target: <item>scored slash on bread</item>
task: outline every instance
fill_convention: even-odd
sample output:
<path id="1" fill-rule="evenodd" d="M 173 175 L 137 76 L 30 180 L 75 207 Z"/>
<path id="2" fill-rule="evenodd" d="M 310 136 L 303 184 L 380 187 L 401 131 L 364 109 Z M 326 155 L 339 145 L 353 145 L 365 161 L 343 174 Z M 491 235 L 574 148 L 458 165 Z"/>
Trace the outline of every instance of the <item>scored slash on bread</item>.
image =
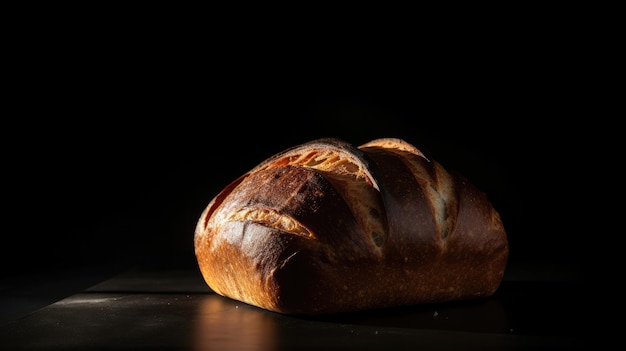
<path id="1" fill-rule="evenodd" d="M 274 155 L 231 183 L 212 199 L 199 218 L 194 235 L 195 254 L 202 274 L 209 287 L 218 294 L 272 311 L 291 314 L 317 314 L 352 311 L 412 304 L 439 302 L 490 296 L 496 291 L 503 276 L 508 254 L 507 236 L 499 215 L 485 195 L 460 175 L 447 172 L 439 163 L 427 159 L 419 149 L 401 139 L 380 138 L 356 147 L 340 139 L 322 138 L 296 146 Z"/>

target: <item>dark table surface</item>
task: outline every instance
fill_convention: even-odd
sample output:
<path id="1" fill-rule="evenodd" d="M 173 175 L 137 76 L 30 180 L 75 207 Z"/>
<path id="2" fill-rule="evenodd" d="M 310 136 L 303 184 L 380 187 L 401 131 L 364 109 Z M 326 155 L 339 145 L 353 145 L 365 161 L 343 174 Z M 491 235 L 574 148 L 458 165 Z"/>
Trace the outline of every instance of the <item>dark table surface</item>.
<path id="1" fill-rule="evenodd" d="M 20 305 L 36 298 L 37 294 L 24 292 L 41 289 L 45 281 L 15 290 L 16 285 L 2 289 L 3 322 L 0 326 L 0 348 L 4 350 L 37 349 L 53 350 L 78 349 L 241 350 L 340 349 L 484 349 L 577 348 L 587 340 L 588 328 L 578 294 L 584 286 L 584 279 L 577 272 L 556 266 L 526 265 L 509 266 L 499 290 L 492 296 L 481 300 L 411 306 L 312 317 L 290 316 L 267 311 L 219 296 L 210 290 L 195 267 L 136 267 L 114 274 L 82 272 L 54 279 L 57 292 L 49 285 L 47 298 L 55 301 L 30 301 L 31 311 L 18 311 Z"/>

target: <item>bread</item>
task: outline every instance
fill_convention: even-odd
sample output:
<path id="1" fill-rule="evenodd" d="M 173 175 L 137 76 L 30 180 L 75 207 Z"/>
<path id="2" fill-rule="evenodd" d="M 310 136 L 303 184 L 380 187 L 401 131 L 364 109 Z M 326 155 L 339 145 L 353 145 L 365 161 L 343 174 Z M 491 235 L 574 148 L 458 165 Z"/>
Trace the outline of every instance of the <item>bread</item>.
<path id="1" fill-rule="evenodd" d="M 377 139 L 357 147 L 336 138 L 322 138 L 293 147 L 269 158 L 228 185 L 212 199 L 199 218 L 194 235 L 195 254 L 201 274 L 210 288 L 217 294 L 268 310 L 286 314 L 314 315 L 397 306 L 489 297 L 498 289 L 504 273 L 508 255 L 508 242 L 501 218 L 486 196 L 461 175 L 447 171 L 438 163 L 429 159 L 416 147 L 400 139 L 389 138 Z"/>

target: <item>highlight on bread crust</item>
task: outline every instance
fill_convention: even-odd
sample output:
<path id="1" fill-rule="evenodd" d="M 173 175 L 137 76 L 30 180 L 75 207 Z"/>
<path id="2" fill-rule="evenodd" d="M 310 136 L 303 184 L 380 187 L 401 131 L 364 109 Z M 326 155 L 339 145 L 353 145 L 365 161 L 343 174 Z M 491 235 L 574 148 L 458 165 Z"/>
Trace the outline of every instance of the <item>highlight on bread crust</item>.
<path id="1" fill-rule="evenodd" d="M 508 242 L 500 217 L 485 195 L 460 175 L 449 173 L 439 163 L 427 159 L 419 149 L 401 139 L 383 138 L 370 141 L 357 147 L 335 137 L 310 141 L 275 154 L 227 186 L 211 200 L 199 218 L 194 235 L 195 252 L 199 267 L 206 282 L 216 293 L 275 312 L 299 314 L 315 314 L 341 312 L 422 303 L 438 302 L 489 296 L 495 292 L 503 276 L 508 254 Z"/>

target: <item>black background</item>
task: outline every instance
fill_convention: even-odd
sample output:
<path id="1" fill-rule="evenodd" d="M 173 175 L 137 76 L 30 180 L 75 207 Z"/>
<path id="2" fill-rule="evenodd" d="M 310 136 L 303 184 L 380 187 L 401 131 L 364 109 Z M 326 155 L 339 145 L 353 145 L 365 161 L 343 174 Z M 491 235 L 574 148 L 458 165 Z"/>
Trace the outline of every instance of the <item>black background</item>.
<path id="1" fill-rule="evenodd" d="M 390 33 L 351 31 L 321 35 L 314 28 L 295 33 L 285 28 L 270 28 L 267 32 L 248 29 L 235 33 L 236 25 L 222 26 L 196 20 L 169 22 L 162 18 L 138 23 L 135 18 L 94 18 L 86 16 L 76 22 L 54 21 L 36 27 L 22 26 L 11 55 L 8 101 L 12 107 L 3 127 L 4 216 L 6 221 L 0 266 L 4 275 L 103 265 L 132 265 L 144 263 L 193 267 L 193 234 L 197 218 L 211 199 L 228 183 L 268 157 L 284 149 L 320 137 L 338 137 L 357 145 L 378 137 L 397 137 L 413 143 L 448 169 L 458 171 L 485 192 L 501 215 L 510 240 L 510 262 L 557 265 L 581 274 L 587 263 L 579 258 L 583 245 L 576 199 L 585 195 L 584 187 L 570 186 L 581 181 L 586 139 L 581 137 L 571 117 L 589 107 L 581 91 L 583 74 L 578 70 L 576 36 L 558 30 L 531 32 L 517 25 L 443 33 L 441 38 L 415 28 L 401 28 Z"/>

